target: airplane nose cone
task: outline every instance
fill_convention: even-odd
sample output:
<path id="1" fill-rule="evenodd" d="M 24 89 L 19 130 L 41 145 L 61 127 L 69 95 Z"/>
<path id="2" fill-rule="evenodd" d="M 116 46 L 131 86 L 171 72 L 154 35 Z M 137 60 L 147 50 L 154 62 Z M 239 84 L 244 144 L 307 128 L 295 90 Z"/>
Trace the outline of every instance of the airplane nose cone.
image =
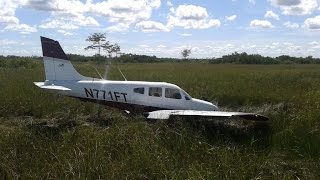
<path id="1" fill-rule="evenodd" d="M 209 102 L 197 99 L 193 99 L 193 100 L 195 104 L 193 107 L 194 110 L 209 111 L 213 111 L 218 110 L 218 107 L 215 105 Z"/>

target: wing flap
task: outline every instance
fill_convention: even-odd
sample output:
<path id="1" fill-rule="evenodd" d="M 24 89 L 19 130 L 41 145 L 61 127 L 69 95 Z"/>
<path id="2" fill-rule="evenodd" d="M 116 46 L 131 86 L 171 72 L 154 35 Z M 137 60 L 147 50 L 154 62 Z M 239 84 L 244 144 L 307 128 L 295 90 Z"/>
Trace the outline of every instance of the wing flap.
<path id="1" fill-rule="evenodd" d="M 70 91 L 72 90 L 68 88 L 63 86 L 53 85 L 54 84 L 49 85 L 45 85 L 45 83 L 43 82 L 34 82 L 34 84 L 42 89 L 52 90 L 63 91 Z"/>
<path id="2" fill-rule="evenodd" d="M 207 118 L 228 118 L 235 117 L 247 120 L 258 121 L 267 121 L 268 119 L 267 117 L 254 113 L 234 112 L 214 111 L 206 111 L 186 110 L 158 110 L 160 111 L 155 111 L 147 113 L 146 119 L 154 119 L 163 120 L 168 119 L 174 117 L 189 117 L 202 118 L 200 117 Z"/>

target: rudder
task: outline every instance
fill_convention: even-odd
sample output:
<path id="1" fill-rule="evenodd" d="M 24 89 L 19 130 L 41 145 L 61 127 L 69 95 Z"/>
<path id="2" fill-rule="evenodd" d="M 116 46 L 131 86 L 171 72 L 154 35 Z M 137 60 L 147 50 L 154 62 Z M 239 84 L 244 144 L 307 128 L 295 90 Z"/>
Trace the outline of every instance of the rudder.
<path id="1" fill-rule="evenodd" d="M 57 41 L 44 37 L 41 36 L 41 40 L 43 56 L 46 80 L 85 80 L 89 78 L 83 76 L 77 72 L 71 63 L 69 59 L 61 47 L 58 41 Z"/>

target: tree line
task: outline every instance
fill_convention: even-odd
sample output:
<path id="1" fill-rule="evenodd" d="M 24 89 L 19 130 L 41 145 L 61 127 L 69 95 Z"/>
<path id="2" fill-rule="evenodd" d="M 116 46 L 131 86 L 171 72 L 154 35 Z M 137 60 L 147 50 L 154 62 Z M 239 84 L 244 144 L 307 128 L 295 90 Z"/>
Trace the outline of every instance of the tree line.
<path id="1" fill-rule="evenodd" d="M 313 58 L 312 56 L 304 57 L 293 57 L 286 55 L 275 57 L 268 57 L 262 56 L 258 54 L 248 54 L 245 52 L 240 53 L 236 52 L 228 55 L 225 55 L 219 58 L 203 59 L 192 59 L 188 58 L 191 53 L 191 49 L 183 49 L 180 53 L 183 59 L 171 58 L 158 58 L 155 56 L 140 55 L 120 53 L 120 47 L 117 43 L 113 45 L 110 44 L 109 41 L 106 41 L 106 33 L 94 33 L 89 36 L 86 40 L 93 44 L 85 48 L 85 50 L 93 49 L 97 49 L 98 52 L 93 59 L 100 61 L 104 61 L 105 58 L 101 58 L 101 49 L 107 51 L 108 57 L 107 61 L 111 59 L 121 63 L 146 63 L 169 62 L 205 62 L 213 64 L 267 64 L 316 64 L 320 63 L 320 58 Z M 117 56 L 111 56 L 114 52 Z M 119 53 L 120 57 L 117 57 Z M 76 58 L 80 58 L 79 56 Z"/>
<path id="2" fill-rule="evenodd" d="M 120 63 L 160 63 L 165 62 L 178 63 L 182 62 L 189 63 L 199 63 L 222 64 L 320 64 L 320 58 L 315 58 L 311 56 L 305 57 L 294 57 L 286 55 L 282 55 L 277 57 L 268 57 L 257 54 L 248 54 L 244 52 L 240 53 L 234 52 L 234 53 L 217 58 L 198 59 L 194 58 L 183 59 L 177 58 L 161 58 L 154 56 L 143 55 L 131 54 L 125 54 L 125 53 L 118 57 L 109 58 L 102 56 L 97 57 L 95 56 L 87 56 L 71 54 L 67 55 L 74 61 L 78 61 L 87 62 L 94 61 L 99 62 L 112 61 Z"/>
<path id="3" fill-rule="evenodd" d="M 9 55 L 11 56 L 6 56 L 0 55 L 0 68 L 19 68 L 21 67 L 30 69 L 34 68 L 40 64 L 41 63 L 39 63 L 42 58 L 37 56 L 27 56 L 23 57 L 19 56 L 15 56 Z"/>
<path id="4" fill-rule="evenodd" d="M 190 58 L 186 59 L 174 58 L 161 58 L 154 56 L 143 55 L 133 54 L 126 54 L 124 53 L 119 56 L 110 57 L 106 56 L 99 56 L 95 55 L 91 56 L 87 56 L 75 54 L 66 54 L 72 61 L 81 62 L 86 62 L 105 63 L 109 62 L 126 63 L 182 63 L 180 62 L 189 63 L 199 63 L 222 64 L 320 64 L 320 58 L 315 58 L 311 56 L 305 57 L 294 57 L 286 55 L 282 55 L 277 57 L 267 57 L 257 54 L 248 54 L 244 52 L 240 53 L 234 52 L 234 53 L 217 58 L 199 59 Z M 43 58 L 35 56 L 28 57 L 12 56 L 4 56 L 0 55 L 0 67 L 33 67 Z"/>
<path id="5" fill-rule="evenodd" d="M 320 62 L 320 58 L 315 58 L 311 56 L 303 57 L 294 57 L 287 55 L 283 55 L 276 57 L 267 57 L 257 54 L 248 54 L 245 52 L 240 53 L 236 52 L 233 53 L 228 55 L 225 55 L 219 58 L 213 58 L 209 60 L 209 63 L 216 64 L 231 64 L 229 63 L 236 64 L 319 64 Z"/>
<path id="6" fill-rule="evenodd" d="M 108 63 L 112 62 L 123 63 L 153 63 L 172 62 L 177 63 L 182 62 L 199 63 L 222 64 L 320 64 L 320 59 L 311 56 L 305 57 L 294 57 L 286 55 L 282 55 L 277 57 L 268 57 L 257 54 L 248 54 L 245 52 L 239 53 L 237 52 L 217 58 L 208 58 L 204 59 L 188 58 L 191 53 L 191 49 L 183 49 L 180 53 L 183 58 L 182 59 L 176 58 L 159 58 L 155 56 L 142 55 L 122 53 L 120 46 L 116 43 L 112 44 L 109 40 L 108 42 L 105 33 L 94 33 L 89 35 L 86 40 L 92 44 L 83 49 L 87 50 L 97 50 L 96 54 L 92 56 L 87 56 L 75 54 L 66 54 L 72 61 L 85 62 Z M 33 57 L 6 56 L 0 56 L 0 67 L 31 67 L 35 66 L 35 63 L 28 63 L 29 60 L 33 59 L 40 60 L 42 57 L 31 56 Z M 106 55 L 102 55 L 101 51 L 104 51 Z M 6 62 L 5 60 L 11 60 Z"/>

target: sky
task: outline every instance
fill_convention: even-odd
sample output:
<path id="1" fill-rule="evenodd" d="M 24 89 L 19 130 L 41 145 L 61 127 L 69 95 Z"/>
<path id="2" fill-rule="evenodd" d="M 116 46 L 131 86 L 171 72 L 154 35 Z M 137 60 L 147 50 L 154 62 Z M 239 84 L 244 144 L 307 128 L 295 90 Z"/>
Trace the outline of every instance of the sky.
<path id="1" fill-rule="evenodd" d="M 97 53 L 93 50 L 84 50 L 90 43 L 84 40 L 91 34 L 97 32 L 106 33 L 107 40 L 112 44 L 116 43 L 120 45 L 122 53 L 153 55 L 160 57 L 166 57 L 181 58 L 181 51 L 186 48 L 191 49 L 191 58 L 207 58 L 218 57 L 235 52 L 246 52 L 250 54 L 259 54 L 274 57 L 281 55 L 286 55 L 302 57 L 311 56 L 320 58 L 320 0 L 196 0 L 74 0 L 0 0 L 0 55 L 37 56 L 42 56 L 40 36 L 58 40 L 66 53 L 89 55 Z"/>

